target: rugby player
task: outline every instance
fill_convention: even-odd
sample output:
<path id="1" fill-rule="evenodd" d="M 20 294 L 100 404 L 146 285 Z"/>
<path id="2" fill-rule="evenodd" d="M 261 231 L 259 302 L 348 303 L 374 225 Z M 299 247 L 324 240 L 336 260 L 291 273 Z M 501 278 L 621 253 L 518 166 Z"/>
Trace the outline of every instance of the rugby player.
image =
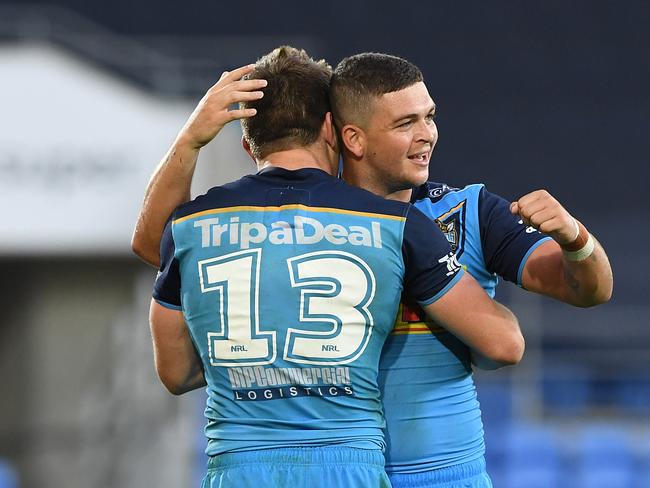
<path id="1" fill-rule="evenodd" d="M 344 59 L 335 69 L 330 90 L 335 123 L 342 141 L 343 177 L 347 182 L 388 198 L 411 202 L 440 226 L 465 269 L 494 297 L 498 275 L 527 289 L 579 307 L 587 307 L 608 301 L 612 292 L 612 270 L 602 245 L 546 190 L 534 191 L 511 203 L 487 191 L 481 183 L 457 189 L 442 183 L 428 182 L 430 156 L 438 136 L 434 119 L 436 107 L 428 92 L 419 69 L 407 60 L 384 54 L 364 53 Z M 485 468 L 483 429 L 480 410 L 472 377 L 471 351 L 448 332 L 425 320 L 417 305 L 406 304 L 397 318 L 396 325 L 385 346 L 380 364 L 380 382 L 387 423 L 386 468 L 394 487 L 444 487 L 448 486 L 489 487 L 491 482 Z"/>
<path id="2" fill-rule="evenodd" d="M 379 354 L 394 319 L 402 290 L 422 307 L 427 314 L 470 347 L 476 361 L 489 368 L 518 362 L 523 352 L 523 341 L 514 315 L 488 297 L 475 280 L 459 269 L 447 241 L 433 222 L 407 203 L 388 200 L 348 185 L 333 176 L 338 164 L 338 145 L 328 102 L 331 69 L 323 62 L 315 62 L 303 52 L 283 46 L 262 58 L 254 65 L 227 74 L 204 96 L 151 181 L 142 212 L 160 212 L 156 202 L 164 199 L 169 176 L 180 173 L 191 176 L 199 149 L 210 141 L 229 120 L 242 118 L 245 148 L 258 164 L 259 173 L 223 186 L 177 208 L 166 225 L 160 245 L 160 270 L 155 283 L 150 318 L 157 372 L 166 387 L 177 394 L 208 384 L 207 421 L 209 468 L 203 486 L 312 486 L 316 487 L 389 486 L 383 467 L 383 424 L 377 379 Z M 136 250 L 138 238 L 152 221 L 142 215 L 133 241 Z M 228 112 L 229 104 L 240 101 L 244 108 Z"/>

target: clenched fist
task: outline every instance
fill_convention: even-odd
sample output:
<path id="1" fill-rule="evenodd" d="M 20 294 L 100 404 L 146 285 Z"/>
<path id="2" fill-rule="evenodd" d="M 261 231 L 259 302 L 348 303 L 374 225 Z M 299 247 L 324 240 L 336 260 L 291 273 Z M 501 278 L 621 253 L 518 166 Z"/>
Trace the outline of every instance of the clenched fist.
<path id="1" fill-rule="evenodd" d="M 579 228 L 577 222 L 561 204 L 551 195 L 544 189 L 534 191 L 523 196 L 510 204 L 510 211 L 515 215 L 520 216 L 524 223 L 550 236 L 560 245 L 566 245 L 572 243 L 577 239 L 579 232 Z"/>

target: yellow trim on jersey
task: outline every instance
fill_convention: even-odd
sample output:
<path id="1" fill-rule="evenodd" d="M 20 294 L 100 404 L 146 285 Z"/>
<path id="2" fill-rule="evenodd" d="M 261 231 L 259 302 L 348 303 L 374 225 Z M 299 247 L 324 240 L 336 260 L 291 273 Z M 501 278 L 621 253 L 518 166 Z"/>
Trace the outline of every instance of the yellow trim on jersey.
<path id="1" fill-rule="evenodd" d="M 419 322 L 421 323 L 414 323 L 406 324 L 403 326 L 397 326 L 392 330 L 391 335 L 417 334 L 431 334 L 432 332 L 429 328 L 425 323 Z"/>
<path id="2" fill-rule="evenodd" d="M 439 326 L 432 323 L 419 322 L 407 323 L 402 322 L 395 325 L 394 329 L 390 333 L 394 335 L 413 334 L 433 334 L 445 332 L 445 329 Z"/>
<path id="3" fill-rule="evenodd" d="M 366 212 L 362 212 L 335 208 L 321 207 L 312 207 L 300 204 L 290 204 L 279 206 L 237 206 L 205 210 L 179 218 L 173 221 L 173 225 L 193 218 L 200 217 L 206 215 L 210 215 L 231 212 L 247 211 L 268 212 L 272 211 L 295 210 L 301 209 L 311 212 L 330 213 L 351 215 L 401 221 L 407 220 L 404 216 L 396 216 Z"/>
<path id="4" fill-rule="evenodd" d="M 448 210 L 448 211 L 441 215 L 435 218 L 437 219 L 434 220 L 438 220 L 442 221 L 443 220 L 454 213 L 455 213 L 466 204 L 466 200 L 463 200 L 458 204 L 454 207 Z"/>

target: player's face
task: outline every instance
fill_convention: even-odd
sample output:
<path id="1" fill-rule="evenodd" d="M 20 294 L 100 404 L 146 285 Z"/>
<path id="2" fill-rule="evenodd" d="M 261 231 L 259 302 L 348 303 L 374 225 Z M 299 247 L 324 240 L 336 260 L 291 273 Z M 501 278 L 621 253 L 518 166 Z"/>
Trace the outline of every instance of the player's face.
<path id="1" fill-rule="evenodd" d="M 424 83 L 419 82 L 402 90 L 385 94 L 376 99 L 366 129 L 367 144 L 366 161 L 372 169 L 374 179 L 381 182 L 387 194 L 393 192 L 412 188 L 420 185 L 427 181 L 429 174 L 428 170 L 430 157 L 438 138 L 437 126 L 434 121 L 435 106 Z"/>

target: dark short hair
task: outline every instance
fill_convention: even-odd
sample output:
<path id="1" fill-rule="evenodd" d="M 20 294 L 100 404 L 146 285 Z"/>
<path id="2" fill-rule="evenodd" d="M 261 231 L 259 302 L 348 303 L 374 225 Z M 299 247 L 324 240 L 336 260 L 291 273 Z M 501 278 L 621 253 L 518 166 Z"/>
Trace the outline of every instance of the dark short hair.
<path id="1" fill-rule="evenodd" d="M 243 133 L 251 148 L 253 155 L 257 158 L 262 158 L 270 153 L 310 145 L 318 139 L 326 113 L 331 111 L 329 101 L 329 91 L 332 68 L 324 60 L 316 61 L 303 50 L 287 46 L 280 46 L 258 60 L 254 69 L 246 78 L 253 79 L 267 79 L 268 85 L 263 89 L 264 97 L 259 100 L 240 104 L 244 108 L 256 108 L 257 114 L 253 117 L 241 120 Z"/>
<path id="2" fill-rule="evenodd" d="M 381 53 L 362 53 L 345 58 L 338 65 L 334 71 L 331 82 L 330 99 L 335 122 L 338 128 L 349 123 L 361 124 L 372 107 L 373 98 L 389 93 L 401 90 L 423 80 L 423 76 L 419 68 L 412 63 L 400 57 Z"/>

